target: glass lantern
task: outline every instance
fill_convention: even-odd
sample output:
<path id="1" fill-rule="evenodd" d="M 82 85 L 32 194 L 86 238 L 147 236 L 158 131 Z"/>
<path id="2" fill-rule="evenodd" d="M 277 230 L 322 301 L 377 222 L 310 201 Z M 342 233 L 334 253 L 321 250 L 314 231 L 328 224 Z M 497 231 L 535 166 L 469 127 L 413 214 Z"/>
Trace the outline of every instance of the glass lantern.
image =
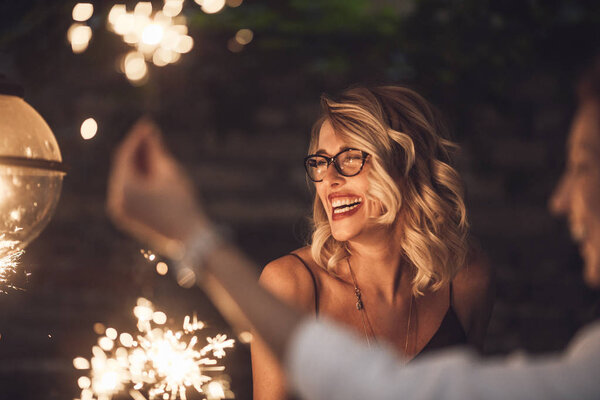
<path id="1" fill-rule="evenodd" d="M 56 207 L 60 195 L 65 169 L 57 142 L 50 128 L 41 116 L 28 104 L 22 99 L 22 89 L 0 75 L 0 260 L 21 250 L 36 237 L 37 237 L 48 223 Z"/>

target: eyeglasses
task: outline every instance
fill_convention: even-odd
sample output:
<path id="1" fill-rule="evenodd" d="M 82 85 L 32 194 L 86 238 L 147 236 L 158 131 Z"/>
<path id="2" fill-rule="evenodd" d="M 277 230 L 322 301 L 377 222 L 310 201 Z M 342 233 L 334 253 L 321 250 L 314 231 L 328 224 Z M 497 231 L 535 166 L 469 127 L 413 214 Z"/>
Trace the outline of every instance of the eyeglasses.
<path id="1" fill-rule="evenodd" d="M 349 148 L 343 150 L 332 157 L 327 157 L 323 155 L 315 154 L 305 157 L 304 164 L 308 177 L 315 182 L 321 182 L 324 178 L 327 172 L 329 166 L 333 163 L 337 171 L 343 176 L 349 177 L 354 176 L 360 173 L 369 154 L 357 149 Z"/>

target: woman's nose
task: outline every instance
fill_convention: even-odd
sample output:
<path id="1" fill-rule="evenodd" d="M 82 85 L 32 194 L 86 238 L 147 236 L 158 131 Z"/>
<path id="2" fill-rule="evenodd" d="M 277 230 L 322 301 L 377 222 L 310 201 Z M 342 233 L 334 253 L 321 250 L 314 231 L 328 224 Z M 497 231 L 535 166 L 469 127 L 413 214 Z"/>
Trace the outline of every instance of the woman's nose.
<path id="1" fill-rule="evenodd" d="M 564 174 L 559 181 L 552 194 L 549 201 L 549 208 L 552 213 L 556 215 L 563 215 L 568 212 L 568 208 L 570 193 L 570 179 L 568 175 Z"/>
<path id="2" fill-rule="evenodd" d="M 344 182 L 344 178 L 336 169 L 334 164 L 330 164 L 326 172 L 326 174 L 324 178 L 324 182 L 331 186 L 336 186 L 340 185 Z"/>

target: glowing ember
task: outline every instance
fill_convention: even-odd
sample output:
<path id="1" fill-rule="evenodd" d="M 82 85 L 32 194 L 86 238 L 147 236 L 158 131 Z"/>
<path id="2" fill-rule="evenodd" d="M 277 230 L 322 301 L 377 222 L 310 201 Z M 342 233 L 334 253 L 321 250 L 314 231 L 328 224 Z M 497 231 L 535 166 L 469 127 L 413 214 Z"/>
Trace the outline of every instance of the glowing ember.
<path id="1" fill-rule="evenodd" d="M 92 348 L 93 355 L 89 363 L 85 358 L 79 357 L 72 360 L 76 369 L 90 369 L 89 377 L 83 376 L 78 378 L 78 384 L 81 389 L 81 400 L 108 400 L 127 389 L 132 398 L 136 400 L 146 399 L 144 392 L 150 400 L 159 399 L 166 400 L 187 399 L 187 392 L 190 387 L 210 399 L 232 398 L 233 394 L 228 389 L 228 383 L 214 378 L 206 373 L 225 370 L 223 366 L 218 366 L 216 361 L 225 355 L 225 349 L 233 347 L 235 341 L 220 333 L 213 338 L 207 337 L 207 344 L 200 349 L 196 348 L 199 340 L 196 332 L 205 326 L 197 317 L 185 317 L 182 330 L 174 331 L 158 325 L 163 325 L 167 320 L 166 314 L 155 310 L 153 304 L 147 299 L 139 298 L 133 312 L 137 319 L 138 333 L 134 335 L 124 332 L 120 334 L 113 328 L 107 328 L 104 336 L 100 337 L 97 345 Z M 120 344 L 116 342 L 118 336 Z"/>

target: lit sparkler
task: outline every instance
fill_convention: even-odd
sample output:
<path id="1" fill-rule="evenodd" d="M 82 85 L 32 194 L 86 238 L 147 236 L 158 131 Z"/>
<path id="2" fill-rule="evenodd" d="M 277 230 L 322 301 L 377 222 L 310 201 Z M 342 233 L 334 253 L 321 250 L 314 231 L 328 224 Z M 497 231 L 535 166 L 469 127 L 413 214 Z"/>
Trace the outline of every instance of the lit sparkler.
<path id="1" fill-rule="evenodd" d="M 120 334 L 113 328 L 107 328 L 92 349 L 93 356 L 90 361 L 81 357 L 74 358 L 73 363 L 76 369 L 90 370 L 90 377 L 82 376 L 77 380 L 81 390 L 81 400 L 109 400 L 129 387 L 129 395 L 136 400 L 146 398 L 141 392 L 145 392 L 150 400 L 159 399 L 166 400 L 187 399 L 187 390 L 191 388 L 211 399 L 219 399 L 232 396 L 226 385 L 209 374 L 224 370 L 223 366 L 216 365 L 225 354 L 225 349 L 232 348 L 235 341 L 220 333 L 213 338 L 207 337 L 207 344 L 201 348 L 196 347 L 199 339 L 196 333 L 205 326 L 195 315 L 191 318 L 186 316 L 181 330 L 174 331 L 161 326 L 167 322 L 167 316 L 162 312 L 156 311 L 153 304 L 147 299 L 139 298 L 133 312 L 137 319 L 138 333 L 134 335 L 124 332 Z M 224 395 L 215 397 L 216 392 Z M 225 389 L 220 392 L 219 387 Z"/>
<path id="2" fill-rule="evenodd" d="M 157 8 L 149 1 L 138 1 L 132 11 L 128 11 L 127 6 L 122 3 L 114 4 L 109 11 L 107 21 L 107 28 L 122 38 L 123 42 L 132 47 L 130 52 L 122 56 L 120 64 L 120 70 L 133 85 L 142 85 L 148 80 L 148 65 L 152 63 L 159 68 L 177 62 L 183 54 L 190 52 L 194 46 L 194 40 L 188 33 L 187 21 L 183 14 L 184 0 L 163 0 L 163 8 Z M 92 37 L 92 28 L 85 23 L 92 17 L 94 10 L 92 3 L 77 3 L 73 9 L 73 22 L 67 33 L 67 37 L 74 53 L 82 53 L 87 49 Z M 194 0 L 206 14 L 215 14 L 224 9 L 226 5 L 230 7 L 239 7 L 243 0 Z M 232 51 L 237 52 L 252 40 L 252 32 L 247 29 L 242 29 L 236 34 L 236 38 L 231 40 L 228 46 Z"/>

